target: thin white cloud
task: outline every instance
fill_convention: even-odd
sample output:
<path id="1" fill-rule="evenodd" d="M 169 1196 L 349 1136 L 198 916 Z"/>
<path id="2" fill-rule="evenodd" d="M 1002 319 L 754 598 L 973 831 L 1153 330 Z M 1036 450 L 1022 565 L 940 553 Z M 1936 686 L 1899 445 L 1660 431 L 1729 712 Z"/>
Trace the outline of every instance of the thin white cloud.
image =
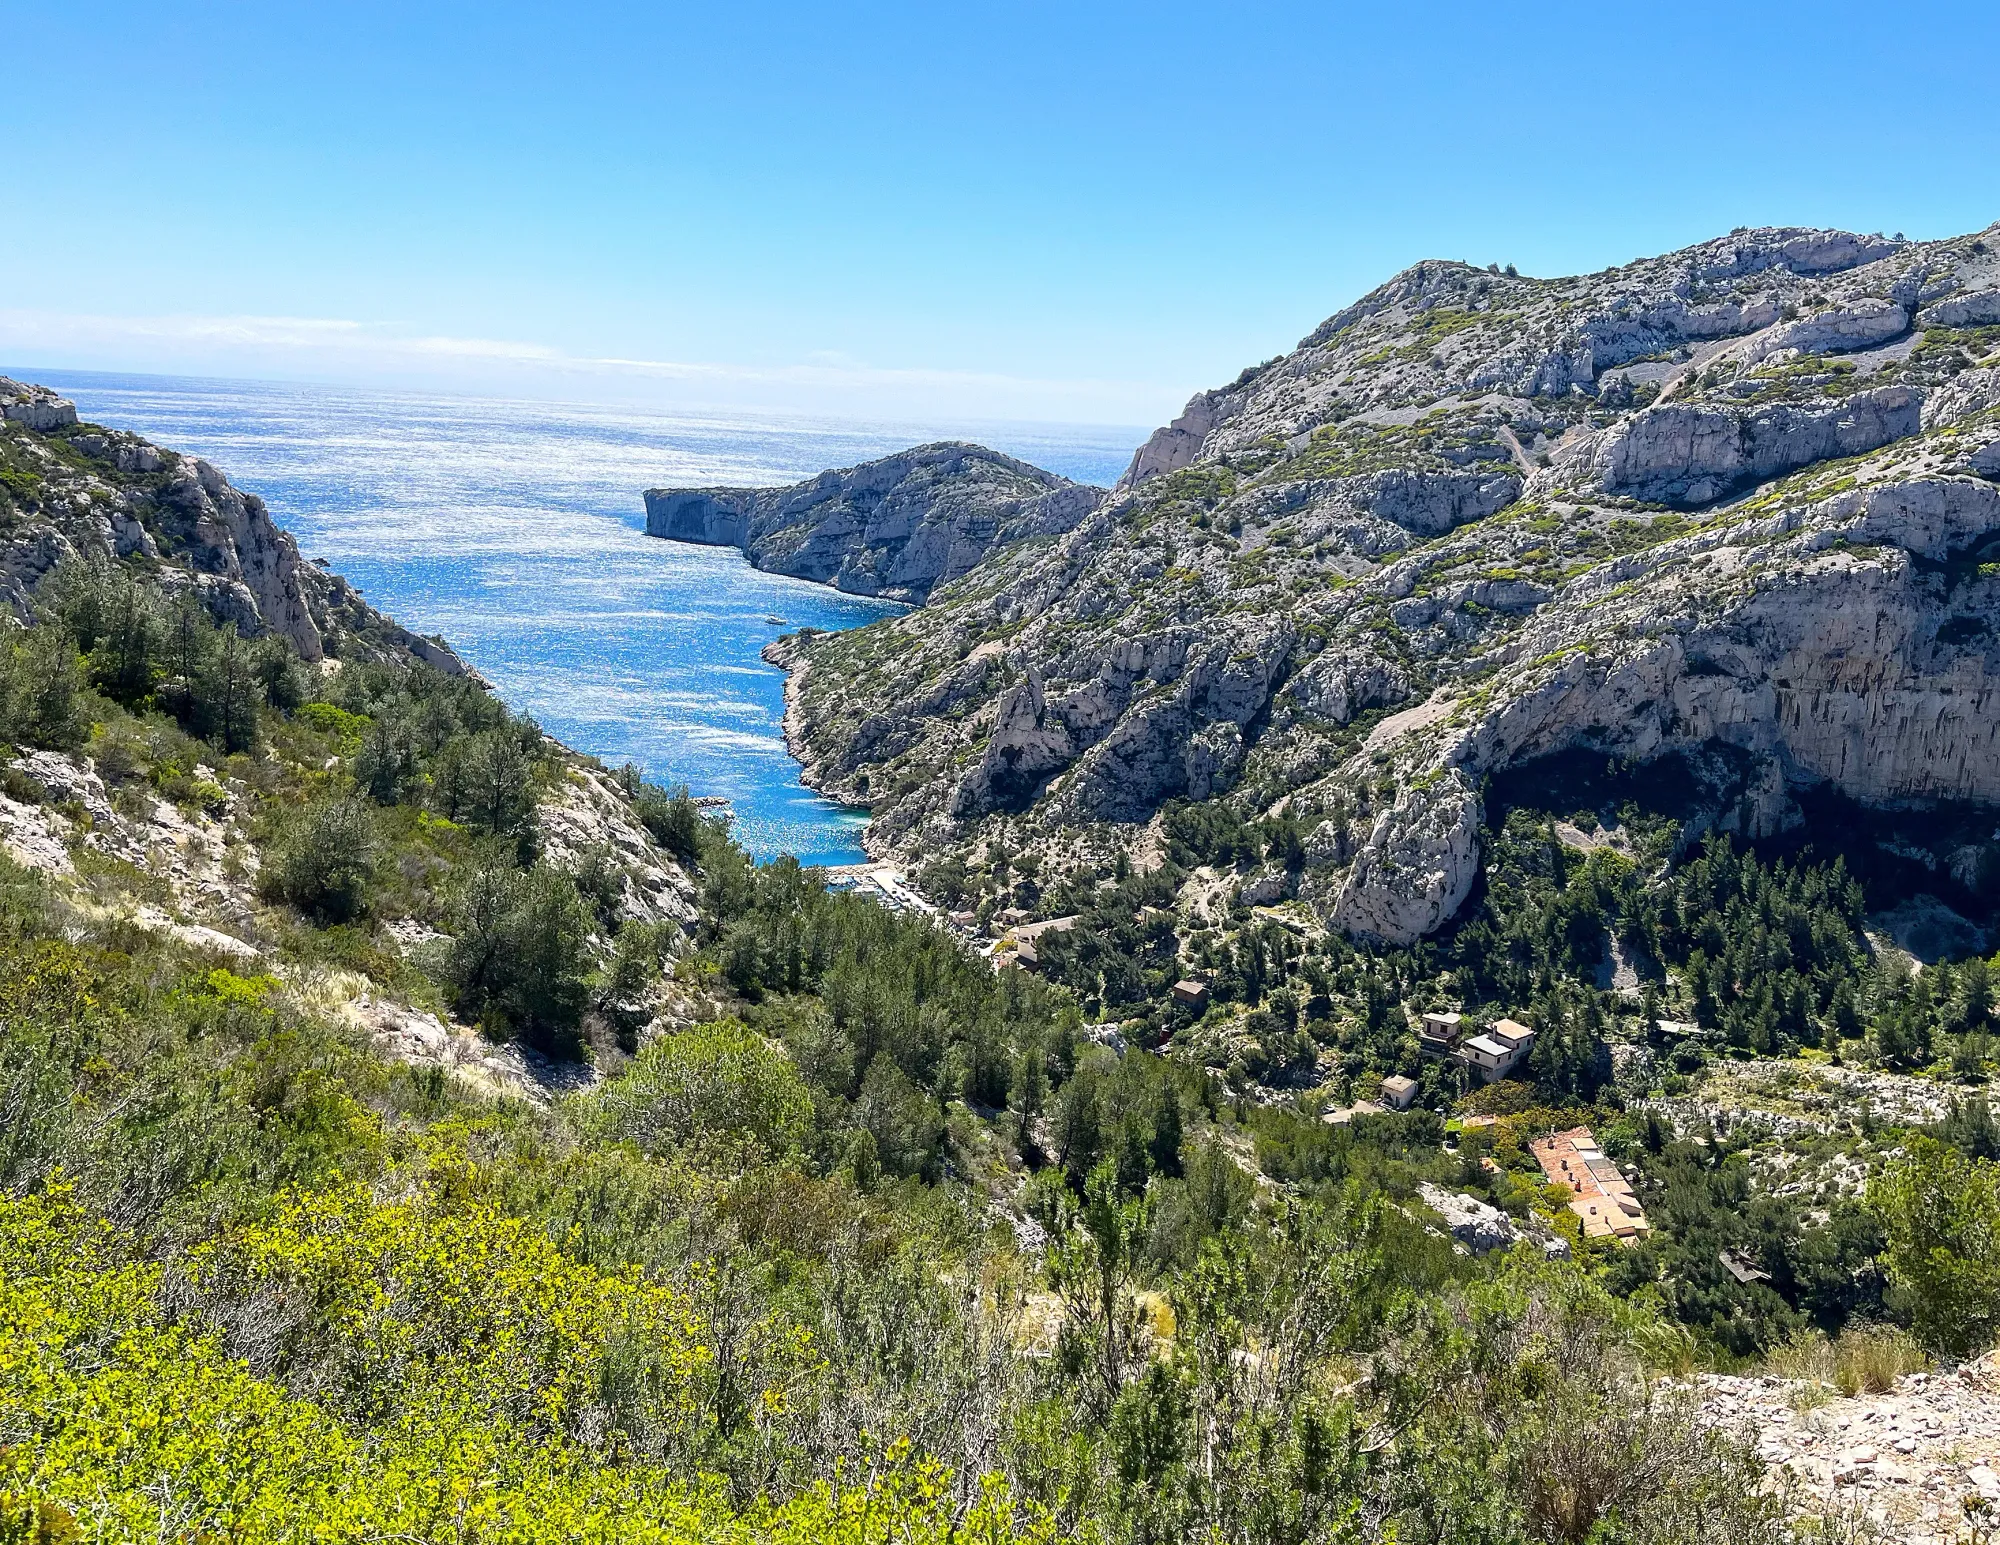
<path id="1" fill-rule="evenodd" d="M 546 345 L 514 340 L 412 334 L 387 324 L 328 318 L 174 315 L 136 317 L 0 308 L 0 356 L 31 362 L 45 355 L 88 356 L 98 362 L 123 361 L 128 368 L 205 368 L 219 362 L 246 365 L 290 360 L 301 370 L 363 370 L 372 375 L 462 376 L 505 368 L 524 378 L 674 383 L 736 401 L 847 400 L 915 402 L 1044 417 L 1097 415 L 1129 421 L 1135 411 L 1149 416 L 1162 393 L 1155 384 L 1111 380 L 1032 378 L 992 372 L 877 366 L 838 355 L 820 354 L 796 363 L 757 365 L 570 354 Z"/>

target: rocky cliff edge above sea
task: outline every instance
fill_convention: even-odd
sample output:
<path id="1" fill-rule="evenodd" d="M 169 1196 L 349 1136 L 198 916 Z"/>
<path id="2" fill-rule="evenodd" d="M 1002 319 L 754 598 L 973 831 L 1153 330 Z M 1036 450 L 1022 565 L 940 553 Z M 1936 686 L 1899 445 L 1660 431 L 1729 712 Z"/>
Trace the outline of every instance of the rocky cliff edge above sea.
<path id="1" fill-rule="evenodd" d="M 824 583 L 852 593 L 920 603 L 995 552 L 1027 539 L 1068 533 L 1103 502 L 1106 490 L 1070 481 L 979 445 L 949 442 L 923 446 L 854 467 L 829 471 L 791 487 L 654 489 L 645 493 L 650 536 L 738 548 L 759 568 Z"/>
<path id="2" fill-rule="evenodd" d="M 301 557 L 295 540 L 273 522 L 262 498 L 237 490 L 210 462 L 154 445 L 135 434 L 80 422 L 73 404 L 50 389 L 0 377 L 0 604 L 22 622 L 31 616 L 31 596 L 66 558 L 101 563 L 134 557 L 158 569 L 163 586 L 192 588 L 213 614 L 252 638 L 267 631 L 284 637 L 308 663 L 332 657 L 385 658 L 407 653 L 455 676 L 468 670 L 447 643 L 408 631 L 368 605 L 344 578 Z"/>

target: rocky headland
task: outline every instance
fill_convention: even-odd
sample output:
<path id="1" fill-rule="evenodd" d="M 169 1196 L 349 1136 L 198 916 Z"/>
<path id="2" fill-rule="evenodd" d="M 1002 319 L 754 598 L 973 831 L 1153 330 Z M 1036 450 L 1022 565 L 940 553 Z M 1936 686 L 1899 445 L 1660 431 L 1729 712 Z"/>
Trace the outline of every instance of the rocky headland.
<path id="1" fill-rule="evenodd" d="M 80 422 L 73 404 L 47 388 L 0 377 L 0 602 L 19 623 L 31 620 L 31 597 L 65 559 L 103 564 L 136 557 L 170 590 L 192 590 L 218 619 L 234 623 L 246 638 L 272 632 L 288 641 L 306 663 L 333 658 L 387 659 L 409 654 L 454 676 L 468 671 L 447 643 L 408 631 L 367 604 L 343 577 L 301 557 L 294 539 L 274 523 L 262 499 L 237 489 L 209 462 L 152 444 L 137 435 Z"/>
<path id="2" fill-rule="evenodd" d="M 1249 900 L 1295 897 L 1348 934 L 1405 944 L 1441 926 L 1464 902 L 1479 875 L 1484 780 L 1553 753 L 1584 749 L 1626 763 L 1731 750 L 1714 795 L 1714 824 L 1758 836 L 1797 821 L 1799 792 L 1825 785 L 1865 802 L 2000 801 L 2000 634 L 2000 228 L 1934 243 L 1802 228 L 1748 230 L 1598 274 L 1543 280 L 1457 262 L 1421 262 L 1313 330 L 1294 351 L 1199 397 L 1141 448 L 1113 495 L 1057 520 L 1030 521 L 973 563 L 927 566 L 955 581 L 917 611 L 852 633 L 785 640 L 776 656 L 795 668 L 791 730 L 813 785 L 875 811 L 869 842 L 885 857 L 1032 853 L 1044 878 L 1111 870 L 1170 800 L 1225 800 L 1246 818 L 1284 816 L 1306 834 L 1291 863 L 1242 877 Z M 796 490 L 748 501 L 654 505 L 656 532 L 682 518 L 749 547 L 782 524 L 775 512 Z M 927 529 L 921 509 L 904 502 L 897 529 Z M 789 572 L 838 573 L 831 555 Z"/>
<path id="3" fill-rule="evenodd" d="M 922 446 L 858 466 L 830 471 L 788 488 L 656 488 L 645 492 L 648 534 L 667 539 L 737 547 L 759 568 L 824 583 L 852 593 L 919 603 L 993 554 L 1032 538 L 1054 537 L 1073 529 L 1105 500 L 1106 490 L 1068 480 L 987 448 L 960 442 Z"/>

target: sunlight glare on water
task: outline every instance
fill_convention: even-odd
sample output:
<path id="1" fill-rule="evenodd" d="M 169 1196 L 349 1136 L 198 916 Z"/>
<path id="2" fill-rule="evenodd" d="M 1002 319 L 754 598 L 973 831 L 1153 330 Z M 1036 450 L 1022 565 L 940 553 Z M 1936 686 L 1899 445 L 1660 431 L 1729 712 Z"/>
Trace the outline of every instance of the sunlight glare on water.
<path id="1" fill-rule="evenodd" d="M 81 416 L 211 460 L 240 487 L 262 496 L 308 557 L 323 558 L 405 626 L 446 636 L 509 702 L 568 743 L 616 765 L 631 759 L 652 778 L 730 800 L 739 839 L 760 858 L 787 851 L 815 864 L 859 861 L 862 813 L 843 810 L 805 790 L 781 737 L 782 673 L 761 661 L 762 646 L 786 629 L 858 627 L 900 608 L 755 570 L 736 552 L 645 537 L 642 490 L 663 485 L 780 484 L 937 438 L 975 438 L 1074 478 L 1109 483 L 1124 468 L 1140 432 L 1063 426 L 883 425 L 425 396 L 347 388 L 7 368 L 3 373 L 49 385 L 75 399 Z"/>

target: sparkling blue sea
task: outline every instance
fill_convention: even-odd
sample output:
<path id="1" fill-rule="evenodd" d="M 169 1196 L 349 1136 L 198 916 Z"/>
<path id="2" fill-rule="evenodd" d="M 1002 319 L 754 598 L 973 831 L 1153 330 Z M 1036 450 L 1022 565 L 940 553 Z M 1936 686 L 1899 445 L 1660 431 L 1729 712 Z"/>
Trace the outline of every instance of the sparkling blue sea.
<path id="1" fill-rule="evenodd" d="M 645 538 L 642 491 L 654 485 L 779 484 L 936 438 L 972 438 L 1074 478 L 1109 483 L 1122 471 L 1143 431 L 1043 425 L 875 424 L 731 414 L 668 413 L 289 384 L 4 368 L 2 373 L 52 386 L 75 400 L 81 416 L 210 459 L 239 486 L 261 495 L 308 556 L 324 558 L 405 626 L 446 635 L 510 702 L 574 747 L 731 801 L 738 838 L 761 858 L 788 851 L 811 863 L 857 862 L 862 818 L 804 790 L 781 738 L 782 675 L 759 658 L 764 643 L 788 628 L 861 626 L 898 608 L 752 569 L 737 552 Z"/>

